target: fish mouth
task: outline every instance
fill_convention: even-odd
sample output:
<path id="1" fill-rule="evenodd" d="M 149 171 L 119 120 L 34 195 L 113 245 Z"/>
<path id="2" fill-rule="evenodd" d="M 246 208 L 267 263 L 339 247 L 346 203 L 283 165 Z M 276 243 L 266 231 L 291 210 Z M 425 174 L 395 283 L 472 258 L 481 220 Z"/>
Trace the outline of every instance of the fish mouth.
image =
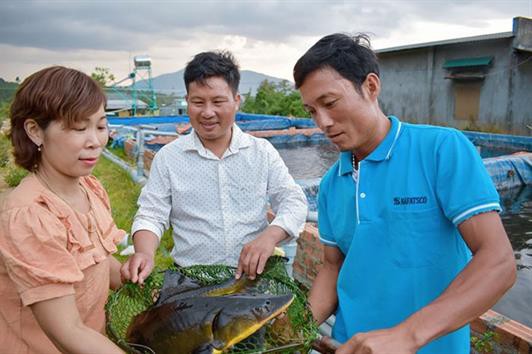
<path id="1" fill-rule="evenodd" d="M 262 327 L 266 323 L 277 316 L 286 311 L 293 301 L 295 297 L 291 294 L 286 295 L 282 295 L 270 298 L 271 304 L 273 307 L 278 306 L 271 314 L 261 320 L 256 322 L 254 325 L 250 326 L 239 335 L 231 339 L 225 347 L 230 347 L 248 337 L 254 333 Z"/>

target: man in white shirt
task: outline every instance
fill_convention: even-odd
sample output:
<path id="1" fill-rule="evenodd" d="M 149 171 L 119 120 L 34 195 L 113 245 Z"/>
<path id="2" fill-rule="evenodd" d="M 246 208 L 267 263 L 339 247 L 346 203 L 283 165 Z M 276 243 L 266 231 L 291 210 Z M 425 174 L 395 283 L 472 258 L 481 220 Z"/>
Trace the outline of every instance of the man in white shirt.
<path id="1" fill-rule="evenodd" d="M 237 267 L 236 278 L 245 273 L 252 279 L 263 271 L 266 262 L 277 245 L 297 237 L 303 228 L 307 212 L 306 198 L 301 188 L 294 182 L 279 154 L 267 140 L 254 137 L 242 132 L 235 123 L 235 116 L 240 104 L 238 89 L 240 74 L 231 54 L 227 52 L 204 52 L 195 56 L 185 69 L 184 77 L 187 94 L 188 112 L 193 130 L 189 135 L 183 136 L 162 148 L 156 155 L 151 166 L 150 177 L 139 198 L 139 207 L 132 228 L 135 252 L 122 267 L 122 277 L 141 284 L 154 267 L 154 255 L 163 232 L 171 225 L 173 229 L 174 247 L 171 254 L 176 264 L 187 266 L 198 264 L 225 264 Z M 276 216 L 269 225 L 266 215 L 269 201 Z"/>

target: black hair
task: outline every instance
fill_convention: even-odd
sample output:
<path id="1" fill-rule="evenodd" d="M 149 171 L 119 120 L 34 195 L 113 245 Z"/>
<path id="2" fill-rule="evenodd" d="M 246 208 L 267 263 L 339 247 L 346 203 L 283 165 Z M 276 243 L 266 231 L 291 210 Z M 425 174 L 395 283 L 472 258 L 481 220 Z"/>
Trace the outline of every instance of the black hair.
<path id="1" fill-rule="evenodd" d="M 190 83 L 197 82 L 201 84 L 205 84 L 206 80 L 212 77 L 222 77 L 227 83 L 235 95 L 238 91 L 240 76 L 239 69 L 233 56 L 229 51 L 211 51 L 197 54 L 187 65 L 184 72 L 184 79 L 186 88 L 188 93 Z"/>
<path id="2" fill-rule="evenodd" d="M 309 49 L 295 64 L 293 72 L 296 89 L 302 86 L 307 76 L 316 70 L 326 68 L 331 68 L 338 72 L 342 77 L 352 82 L 357 92 L 361 93 L 361 86 L 369 73 L 373 73 L 379 76 L 379 68 L 376 54 L 371 50 L 369 37 L 365 34 L 358 34 L 354 36 L 340 33 L 335 33 L 322 38 Z"/>

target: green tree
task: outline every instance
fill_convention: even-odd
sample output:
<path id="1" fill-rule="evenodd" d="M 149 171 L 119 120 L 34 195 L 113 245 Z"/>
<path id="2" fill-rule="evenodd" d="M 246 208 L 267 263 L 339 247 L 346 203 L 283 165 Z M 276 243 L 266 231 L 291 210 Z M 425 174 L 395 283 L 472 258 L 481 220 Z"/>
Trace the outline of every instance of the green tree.
<path id="1" fill-rule="evenodd" d="M 107 86 L 108 83 L 111 83 L 115 81 L 115 76 L 111 73 L 109 68 L 101 67 L 96 67 L 94 71 L 91 75 L 91 77 L 95 80 L 103 87 Z"/>
<path id="2" fill-rule="evenodd" d="M 6 81 L 1 78 L 0 79 L 0 103 L 4 103 L 6 102 L 9 104 L 13 98 L 17 89 L 19 85 L 17 82 L 10 82 Z"/>
<path id="3" fill-rule="evenodd" d="M 299 92 L 293 89 L 291 83 L 285 80 L 275 83 L 264 80 L 260 85 L 255 96 L 248 93 L 244 95 L 244 102 L 241 107 L 242 112 L 262 114 L 278 115 L 294 117 L 309 117 L 309 113 L 304 110 Z"/>
<path id="4" fill-rule="evenodd" d="M 0 102 L 0 128 L 2 125 L 3 121 L 7 119 L 9 115 L 10 106 L 11 102 L 9 101 L 2 101 L 4 102 Z"/>

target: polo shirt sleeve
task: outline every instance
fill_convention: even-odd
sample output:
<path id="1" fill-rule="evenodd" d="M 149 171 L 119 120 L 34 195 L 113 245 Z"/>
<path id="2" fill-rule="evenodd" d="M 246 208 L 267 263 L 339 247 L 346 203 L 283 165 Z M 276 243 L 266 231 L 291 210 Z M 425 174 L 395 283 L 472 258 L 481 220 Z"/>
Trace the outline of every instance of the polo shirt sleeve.
<path id="1" fill-rule="evenodd" d="M 320 185 L 317 202 L 318 214 L 318 224 L 319 236 L 320 242 L 327 246 L 336 247 L 338 246 L 334 238 L 333 233 L 333 229 L 329 220 L 328 214 L 329 212 L 327 205 L 326 180 L 325 176 Z"/>
<path id="2" fill-rule="evenodd" d="M 437 187 L 437 196 L 447 218 L 457 225 L 475 215 L 490 211 L 501 211 L 499 196 L 476 148 L 462 133 L 456 130 L 451 130 L 439 142 L 436 153 L 437 171 L 436 181 Z"/>

